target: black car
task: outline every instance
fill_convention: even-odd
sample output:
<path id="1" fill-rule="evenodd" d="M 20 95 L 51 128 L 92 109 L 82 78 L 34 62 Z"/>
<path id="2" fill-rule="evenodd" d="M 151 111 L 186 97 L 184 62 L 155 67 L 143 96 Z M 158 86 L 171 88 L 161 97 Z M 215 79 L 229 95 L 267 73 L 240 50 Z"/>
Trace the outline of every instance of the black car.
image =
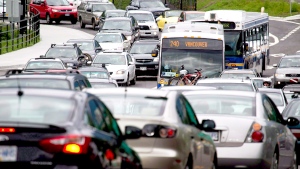
<path id="1" fill-rule="evenodd" d="M 128 148 L 125 140 L 141 137 L 141 130 L 132 126 L 127 126 L 125 134 L 123 135 L 116 121 L 107 107 L 95 96 L 91 94 L 75 91 L 67 91 L 48 89 L 17 89 L 0 89 L 0 127 L 1 131 L 0 154 L 1 161 L 0 168 L 20 168 L 31 169 L 35 168 L 52 169 L 56 168 L 71 169 L 103 169 L 109 167 L 112 160 L 121 159 L 121 165 L 132 169 L 131 161 L 140 164 L 138 157 L 136 162 L 128 158 L 132 152 L 126 157 L 126 153 L 123 149 Z"/>
<path id="2" fill-rule="evenodd" d="M 70 70 L 49 70 L 44 73 L 22 73 L 21 74 L 22 70 L 9 70 L 6 74 L 5 76 L 0 76 L 0 88 L 16 88 L 20 87 L 25 88 L 42 88 L 72 90 L 82 90 L 86 88 L 90 88 L 92 87 L 89 81 L 85 76 L 80 74 L 78 71 Z"/>
<path id="3" fill-rule="evenodd" d="M 44 58 L 58 58 L 62 60 L 65 64 L 66 67 L 70 67 L 74 69 L 87 65 L 90 65 L 92 61 L 92 57 L 91 56 L 84 53 L 82 51 L 76 43 L 66 43 L 62 44 L 51 44 L 51 46 L 48 50 L 45 55 L 42 55 L 39 57 Z"/>
<path id="4" fill-rule="evenodd" d="M 155 19 L 161 15 L 162 15 L 164 11 L 169 10 L 171 9 L 169 7 L 168 9 L 168 4 L 162 4 L 164 3 L 160 0 L 131 0 L 130 4 L 126 8 L 126 10 L 141 10 L 148 11 L 152 12 L 155 18 Z"/>
<path id="5" fill-rule="evenodd" d="M 99 41 L 97 41 L 93 39 L 71 39 L 66 42 L 68 43 L 76 43 L 81 50 L 84 54 L 89 55 L 90 55 L 93 60 L 96 55 L 98 53 L 102 51 L 102 48 L 98 42 Z"/>
<path id="6" fill-rule="evenodd" d="M 158 72 L 159 57 L 154 57 L 153 58 L 151 54 L 153 50 L 157 50 L 159 49 L 158 44 L 159 46 L 159 40 L 139 40 L 141 41 L 136 41 L 132 46 L 129 52 L 131 55 L 135 60 L 136 70 L 136 74 L 137 76 L 144 75 L 148 75 L 157 76 Z"/>

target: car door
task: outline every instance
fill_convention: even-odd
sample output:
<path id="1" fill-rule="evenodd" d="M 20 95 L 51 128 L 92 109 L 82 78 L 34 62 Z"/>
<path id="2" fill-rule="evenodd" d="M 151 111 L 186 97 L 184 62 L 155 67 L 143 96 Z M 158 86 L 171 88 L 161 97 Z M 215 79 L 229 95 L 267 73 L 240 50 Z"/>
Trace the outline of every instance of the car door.
<path id="1" fill-rule="evenodd" d="M 128 65 L 129 75 L 130 80 L 132 80 L 135 76 L 135 64 L 132 58 L 129 54 L 125 55 L 127 56 L 127 61 Z"/>

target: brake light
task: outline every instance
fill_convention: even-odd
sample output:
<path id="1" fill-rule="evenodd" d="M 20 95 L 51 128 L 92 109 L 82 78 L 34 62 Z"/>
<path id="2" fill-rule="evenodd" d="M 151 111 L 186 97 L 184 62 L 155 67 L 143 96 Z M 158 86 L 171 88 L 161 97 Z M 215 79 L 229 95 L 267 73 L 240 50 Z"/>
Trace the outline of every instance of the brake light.
<path id="1" fill-rule="evenodd" d="M 171 138 L 175 137 L 176 133 L 176 129 L 172 127 L 168 126 L 152 124 L 148 124 L 144 126 L 143 131 L 143 136 L 147 137 L 151 137 L 166 138 Z"/>
<path id="2" fill-rule="evenodd" d="M 252 142 L 262 142 L 264 137 L 263 133 L 259 131 L 254 131 L 256 132 L 253 132 L 251 136 L 252 140 Z"/>
<path id="3" fill-rule="evenodd" d="M 264 138 L 264 135 L 262 131 L 262 126 L 258 123 L 254 122 L 256 123 L 253 123 L 249 132 L 247 138 L 246 142 L 262 142 Z"/>
<path id="4" fill-rule="evenodd" d="M 115 157 L 114 153 L 111 151 L 113 150 L 107 149 L 105 153 L 105 157 L 110 161 L 112 161 Z"/>
<path id="5" fill-rule="evenodd" d="M 14 133 L 15 132 L 15 128 L 0 128 L 0 132 L 3 133 Z"/>
<path id="6" fill-rule="evenodd" d="M 45 139 L 39 142 L 42 149 L 50 153 L 58 153 L 62 152 L 68 154 L 82 154 L 87 153 L 89 144 L 91 139 L 88 137 L 81 136 L 75 135 L 65 135 L 67 136 L 62 136 L 51 138 Z"/>

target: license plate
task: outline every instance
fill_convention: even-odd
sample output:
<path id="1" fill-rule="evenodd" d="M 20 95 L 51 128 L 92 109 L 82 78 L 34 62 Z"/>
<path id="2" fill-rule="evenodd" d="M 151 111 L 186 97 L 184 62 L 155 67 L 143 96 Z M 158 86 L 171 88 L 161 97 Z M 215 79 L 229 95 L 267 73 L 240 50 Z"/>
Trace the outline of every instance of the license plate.
<path id="1" fill-rule="evenodd" d="M 0 146 L 0 162 L 4 162 L 15 161 L 17 160 L 17 147 L 15 146 Z"/>
<path id="2" fill-rule="evenodd" d="M 211 137 L 213 141 L 218 141 L 219 139 L 219 133 L 217 132 L 207 132 L 209 136 L 210 134 L 210 138 Z"/>
<path id="3" fill-rule="evenodd" d="M 65 16 L 70 16 L 70 14 L 65 14 Z"/>
<path id="4" fill-rule="evenodd" d="M 144 71 L 147 70 L 147 67 L 140 67 L 140 70 Z"/>

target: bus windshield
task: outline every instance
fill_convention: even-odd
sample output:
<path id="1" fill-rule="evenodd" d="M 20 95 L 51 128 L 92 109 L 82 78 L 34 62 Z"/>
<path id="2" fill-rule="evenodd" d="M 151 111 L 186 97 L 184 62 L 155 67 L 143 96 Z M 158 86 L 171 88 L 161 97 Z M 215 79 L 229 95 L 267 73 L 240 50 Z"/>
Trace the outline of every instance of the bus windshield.
<path id="1" fill-rule="evenodd" d="M 242 56 L 242 40 L 241 31 L 224 31 L 225 39 L 225 55 L 234 56 Z"/>

